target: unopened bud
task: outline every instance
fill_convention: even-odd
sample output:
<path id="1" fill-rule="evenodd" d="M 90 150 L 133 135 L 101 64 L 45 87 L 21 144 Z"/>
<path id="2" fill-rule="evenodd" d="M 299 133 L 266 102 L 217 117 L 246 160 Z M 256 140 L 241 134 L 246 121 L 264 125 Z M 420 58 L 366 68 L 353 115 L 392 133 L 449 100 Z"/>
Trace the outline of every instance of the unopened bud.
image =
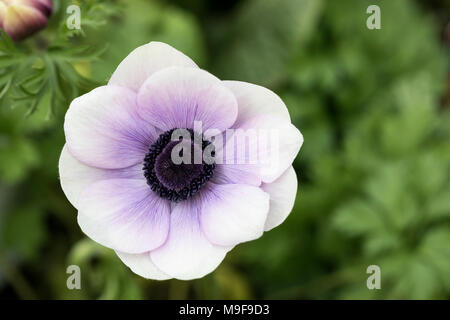
<path id="1" fill-rule="evenodd" d="M 52 2 L 49 0 L 0 0 L 0 28 L 4 30 L 12 39 L 16 41 L 24 38 L 46 27 L 48 18 L 52 12 Z"/>

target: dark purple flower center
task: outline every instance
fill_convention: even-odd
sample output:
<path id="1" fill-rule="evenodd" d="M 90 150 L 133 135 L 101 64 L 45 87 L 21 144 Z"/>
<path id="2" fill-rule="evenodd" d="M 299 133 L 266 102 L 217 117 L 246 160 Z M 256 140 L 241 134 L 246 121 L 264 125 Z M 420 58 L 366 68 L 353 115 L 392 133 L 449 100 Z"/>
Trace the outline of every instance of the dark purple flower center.
<path id="1" fill-rule="evenodd" d="M 149 149 L 144 160 L 144 175 L 150 188 L 162 198 L 175 202 L 185 200 L 198 192 L 201 188 L 213 175 L 215 167 L 215 163 L 206 163 L 203 158 L 203 150 L 211 144 L 211 141 L 204 140 L 191 129 L 186 129 L 191 139 L 187 141 L 181 138 L 178 140 L 172 140 L 172 134 L 176 128 L 162 133 Z M 174 155 L 183 161 L 174 161 Z M 214 150 L 210 153 L 214 157 Z M 188 153 L 183 154 L 187 149 Z"/>

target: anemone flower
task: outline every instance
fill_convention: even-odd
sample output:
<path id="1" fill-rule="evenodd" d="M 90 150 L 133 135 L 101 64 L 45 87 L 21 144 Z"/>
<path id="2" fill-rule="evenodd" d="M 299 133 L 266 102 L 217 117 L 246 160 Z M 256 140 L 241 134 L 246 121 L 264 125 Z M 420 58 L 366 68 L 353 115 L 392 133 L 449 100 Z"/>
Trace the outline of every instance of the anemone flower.
<path id="1" fill-rule="evenodd" d="M 304 140 L 300 131 L 292 125 L 286 106 L 276 94 L 262 86 L 236 81 L 222 81 L 200 68 L 187 56 L 166 44 L 158 42 L 151 42 L 134 50 L 120 63 L 107 84 L 73 100 L 66 114 L 64 126 L 66 142 L 61 154 L 59 165 L 61 185 L 68 199 L 78 210 L 78 223 L 85 234 L 102 245 L 115 250 L 119 258 L 135 273 L 146 278 L 161 280 L 173 278 L 188 280 L 202 277 L 214 270 L 235 245 L 259 238 L 263 233 L 281 224 L 292 210 L 297 190 L 297 179 L 292 164 Z"/>
<path id="2" fill-rule="evenodd" d="M 47 23 L 47 18 L 51 15 L 53 7 L 51 0 L 0 0 L 0 29 L 2 29 L 15 41 L 20 40 L 46 27 Z"/>

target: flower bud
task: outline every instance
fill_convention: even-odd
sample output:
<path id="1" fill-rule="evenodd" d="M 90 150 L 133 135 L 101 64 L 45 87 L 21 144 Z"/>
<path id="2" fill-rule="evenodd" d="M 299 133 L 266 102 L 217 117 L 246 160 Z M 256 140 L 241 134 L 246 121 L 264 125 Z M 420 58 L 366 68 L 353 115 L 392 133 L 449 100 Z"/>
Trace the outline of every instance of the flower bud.
<path id="1" fill-rule="evenodd" d="M 52 4 L 51 0 L 0 0 L 0 28 L 6 32 L 12 39 L 16 41 L 24 38 L 46 27 L 47 23 L 47 19 L 50 15 L 52 11 Z"/>

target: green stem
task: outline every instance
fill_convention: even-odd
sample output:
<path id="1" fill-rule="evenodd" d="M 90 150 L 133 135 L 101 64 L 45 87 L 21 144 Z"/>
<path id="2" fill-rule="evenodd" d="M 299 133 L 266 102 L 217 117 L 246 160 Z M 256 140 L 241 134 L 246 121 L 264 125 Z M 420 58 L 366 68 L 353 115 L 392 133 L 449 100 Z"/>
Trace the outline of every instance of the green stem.
<path id="1" fill-rule="evenodd" d="M 29 300 L 36 299 L 36 295 L 31 287 L 25 278 L 17 268 L 12 264 L 8 260 L 0 250 L 0 267 L 2 270 L 5 277 L 8 282 L 12 287 L 16 293 L 18 297 L 22 299 Z"/>

